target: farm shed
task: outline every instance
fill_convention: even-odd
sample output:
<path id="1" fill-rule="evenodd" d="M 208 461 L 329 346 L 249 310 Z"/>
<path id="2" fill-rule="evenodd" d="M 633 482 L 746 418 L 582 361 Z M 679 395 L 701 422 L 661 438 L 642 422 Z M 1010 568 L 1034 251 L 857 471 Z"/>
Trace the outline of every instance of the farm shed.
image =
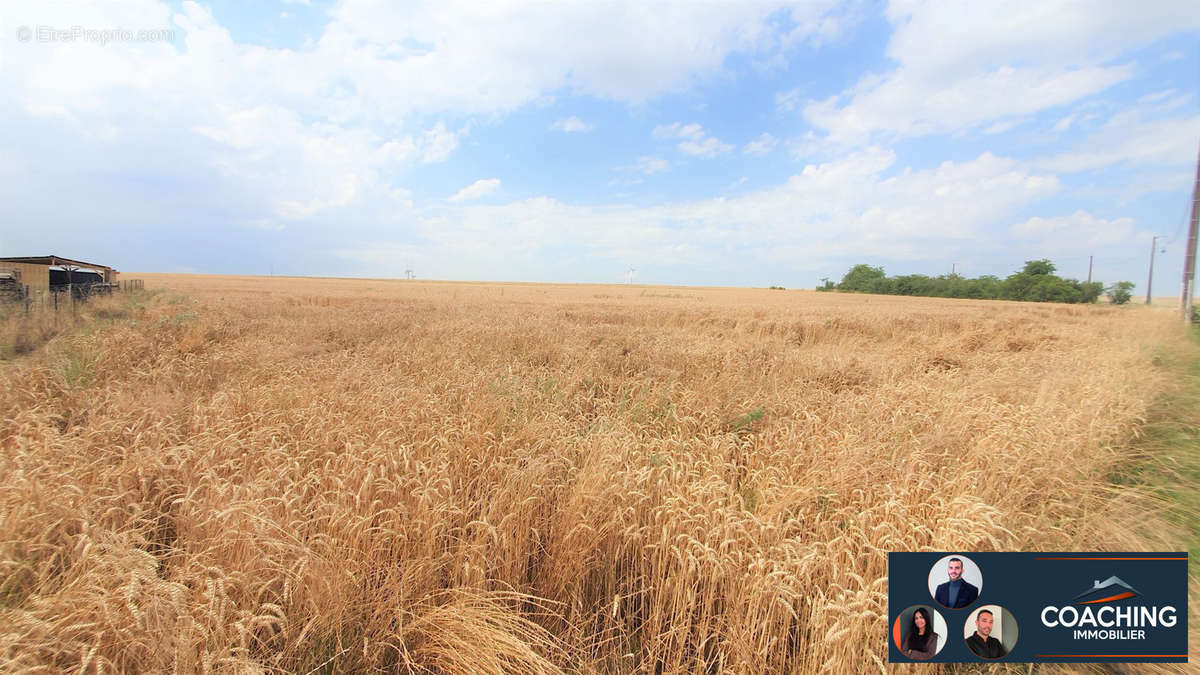
<path id="1" fill-rule="evenodd" d="M 115 283 L 118 272 L 113 267 L 50 255 L 30 257 L 0 257 L 0 272 L 14 273 L 19 276 L 18 283 L 27 286 L 31 295 L 48 292 L 53 288 L 64 287 L 68 284 Z"/>

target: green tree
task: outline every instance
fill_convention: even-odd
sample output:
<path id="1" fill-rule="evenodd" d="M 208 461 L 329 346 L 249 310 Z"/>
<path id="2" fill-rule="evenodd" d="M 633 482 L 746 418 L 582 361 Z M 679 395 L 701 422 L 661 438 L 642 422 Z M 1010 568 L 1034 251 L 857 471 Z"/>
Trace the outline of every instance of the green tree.
<path id="1" fill-rule="evenodd" d="M 838 285 L 837 290 L 857 292 L 877 292 L 877 282 L 885 279 L 886 275 L 882 267 L 876 267 L 865 264 L 857 264 L 849 270 Z"/>
<path id="2" fill-rule="evenodd" d="M 1055 265 L 1048 259 L 1026 261 L 1022 273 L 1030 275 L 1052 275 L 1056 269 Z"/>
<path id="3" fill-rule="evenodd" d="M 1110 300 L 1113 304 L 1122 305 L 1128 303 L 1132 297 L 1132 290 L 1136 284 L 1129 281 L 1118 281 L 1107 289 Z"/>
<path id="4" fill-rule="evenodd" d="M 969 278 L 957 274 L 941 275 L 934 277 L 918 274 L 912 274 L 887 277 L 882 268 L 863 264 L 856 265 L 847 272 L 840 283 L 835 286 L 825 278 L 819 289 L 883 294 L 981 299 L 1007 299 L 1025 301 L 1075 303 L 1094 302 L 1105 289 L 1101 282 L 1083 282 L 1054 275 L 1055 265 L 1048 259 L 1026 261 L 1022 269 L 1003 280 L 991 275 Z"/>
<path id="5" fill-rule="evenodd" d="M 1023 300 L 1042 302 L 1076 303 L 1080 301 L 1079 289 L 1067 280 L 1052 274 L 1045 275 L 1033 275 L 1033 281 L 1026 290 Z"/>
<path id="6" fill-rule="evenodd" d="M 1037 279 L 1037 275 L 1022 271 L 1013 274 L 1009 276 L 1002 282 L 1001 297 L 1005 299 L 1014 300 L 1026 300 L 1030 294 L 1030 290 Z"/>
<path id="7" fill-rule="evenodd" d="M 931 280 L 928 276 L 917 274 L 911 274 L 894 277 L 894 292 L 900 295 L 917 296 L 930 295 Z"/>
<path id="8" fill-rule="evenodd" d="M 996 299 L 1001 297 L 1002 293 L 1002 286 L 1003 282 L 997 277 L 993 275 L 984 275 L 974 279 L 970 279 L 967 291 L 967 297 L 981 299 Z"/>
<path id="9" fill-rule="evenodd" d="M 1103 282 L 1075 282 L 1079 291 L 1080 297 L 1080 302 L 1089 303 L 1095 303 L 1103 291 Z"/>

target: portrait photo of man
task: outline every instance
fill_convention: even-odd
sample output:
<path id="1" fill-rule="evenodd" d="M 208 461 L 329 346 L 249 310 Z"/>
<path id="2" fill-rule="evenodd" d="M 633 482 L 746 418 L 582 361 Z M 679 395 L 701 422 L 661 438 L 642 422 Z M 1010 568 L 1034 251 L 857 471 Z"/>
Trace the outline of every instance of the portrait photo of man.
<path id="1" fill-rule="evenodd" d="M 992 633 L 1000 630 L 999 626 L 1000 620 L 997 616 L 998 612 L 1005 612 L 1000 608 L 991 609 L 984 607 L 974 612 L 972 618 L 968 618 L 966 628 L 969 633 L 965 640 L 968 647 L 976 656 L 985 659 L 998 659 L 1008 655 L 1009 650 L 1002 641 Z M 1015 633 L 1015 626 L 1010 628 L 1010 632 Z M 1010 642 L 1016 641 L 1014 636 Z"/>
<path id="2" fill-rule="evenodd" d="M 978 583 L 973 583 L 966 578 L 968 569 L 963 557 L 954 556 L 945 561 L 945 575 L 946 581 L 937 584 L 933 592 L 933 597 L 936 602 L 948 609 L 956 609 L 968 607 L 978 599 L 981 585 L 981 578 L 977 567 L 971 562 L 969 566 L 971 574 Z M 931 575 L 931 585 L 937 578 L 938 567 L 936 564 Z"/>

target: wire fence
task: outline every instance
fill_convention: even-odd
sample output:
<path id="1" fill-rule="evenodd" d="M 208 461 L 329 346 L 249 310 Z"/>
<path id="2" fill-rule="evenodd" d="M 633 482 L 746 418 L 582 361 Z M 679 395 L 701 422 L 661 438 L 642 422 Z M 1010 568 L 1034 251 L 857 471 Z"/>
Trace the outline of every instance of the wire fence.
<path id="1" fill-rule="evenodd" d="M 16 284 L 0 284 L 0 304 L 7 305 L 9 310 L 17 309 L 27 314 L 38 311 L 57 311 L 74 309 L 76 303 L 85 302 L 94 297 L 108 296 L 117 293 L 131 292 L 144 290 L 144 281 L 139 279 L 129 279 L 111 283 L 69 284 L 52 286 L 48 289 L 31 289 L 28 285 Z"/>

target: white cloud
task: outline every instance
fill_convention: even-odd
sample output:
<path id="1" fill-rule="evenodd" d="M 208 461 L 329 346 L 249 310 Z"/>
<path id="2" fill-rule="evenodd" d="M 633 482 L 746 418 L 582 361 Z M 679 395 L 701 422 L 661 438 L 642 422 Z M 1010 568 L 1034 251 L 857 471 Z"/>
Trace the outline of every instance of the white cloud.
<path id="1" fill-rule="evenodd" d="M 274 49 L 238 43 L 203 5 L 185 1 L 179 13 L 154 0 L 132 0 L 124 3 L 65 6 L 44 3 L 10 11 L 4 25 L 113 25 L 176 29 L 185 45 L 180 49 L 169 43 L 6 45 L 0 83 L 3 95 L 33 117 L 53 118 L 97 140 L 127 141 L 169 128 L 210 139 L 220 147 L 210 160 L 228 174 L 253 175 L 274 187 L 263 197 L 292 219 L 364 198 L 364 181 L 383 180 L 374 164 L 380 158 L 437 163 L 450 157 L 466 133 L 435 117 L 507 111 L 560 89 L 635 103 L 689 86 L 695 79 L 718 73 L 729 54 L 785 49 L 771 25 L 779 7 L 765 4 L 712 6 L 668 5 L 647 13 L 640 5 L 556 5 L 534 9 L 521 5 L 431 2 L 388 6 L 364 0 L 350 0 L 336 7 L 318 40 L 305 50 Z M 791 10 L 792 18 L 816 32 L 831 3 Z M 336 152 L 331 168 L 315 150 L 325 145 Z M 587 123 L 568 117 L 562 129 L 574 131 Z M 571 37 L 585 31 L 598 39 L 583 41 Z M 336 139 L 355 138 L 346 151 Z M 290 181 L 297 174 L 309 174 L 310 180 Z M 434 126 L 416 126 L 433 115 Z M 370 176 L 355 168 L 365 162 Z"/>
<path id="2" fill-rule="evenodd" d="M 633 166 L 628 168 L 636 172 L 648 175 L 664 172 L 670 169 L 670 163 L 666 160 L 662 158 L 653 156 L 640 156 Z"/>
<path id="3" fill-rule="evenodd" d="M 698 141 L 704 138 L 705 134 L 701 125 L 695 123 L 685 124 L 677 122 L 667 125 L 659 125 L 654 128 L 651 135 L 656 138 L 665 139 L 683 138 Z"/>
<path id="4" fill-rule="evenodd" d="M 824 136 L 819 136 L 812 129 L 800 136 L 789 138 L 785 144 L 789 155 L 796 160 L 814 161 L 820 159 L 825 159 L 845 153 L 843 147 Z"/>
<path id="5" fill-rule="evenodd" d="M 1116 115 L 1072 149 L 1035 160 L 1037 166 L 1049 170 L 1072 173 L 1100 169 L 1120 164 L 1128 166 L 1189 166 L 1196 160 L 1193 149 L 1200 138 L 1200 115 L 1183 118 L 1148 118 L 1144 109 L 1133 109 Z"/>
<path id="6" fill-rule="evenodd" d="M 47 119 L 100 153 L 135 147 L 169 156 L 187 148 L 190 164 L 163 162 L 168 171 L 204 170 L 204 194 L 219 194 L 239 215 L 230 222 L 297 222 L 352 210 L 368 221 L 391 223 L 412 210 L 412 194 L 402 185 L 405 169 L 450 159 L 469 132 L 470 115 L 502 113 L 562 92 L 639 103 L 721 74 L 730 54 L 743 53 L 765 58 L 830 31 L 829 17 L 842 11 L 830 0 L 788 9 L 782 2 L 705 6 L 680 3 L 647 10 L 640 3 L 562 4 L 533 7 L 521 3 L 417 2 L 394 5 L 366 0 L 348 0 L 337 5 L 314 41 L 293 50 L 239 43 L 205 5 L 185 0 L 178 10 L 157 0 L 128 0 L 121 2 L 73 4 L 37 3 L 7 9 L 3 25 L 110 26 L 174 29 L 183 45 L 167 42 L 5 44 L 0 75 L 0 104 L 24 124 Z M 710 155 L 725 150 L 721 141 L 699 138 L 692 151 Z M 640 174 L 665 171 L 665 159 L 638 160 Z M 564 132 L 591 125 L 574 117 L 562 121 Z M 797 26 L 787 37 L 779 34 L 780 18 Z"/>
<path id="7" fill-rule="evenodd" d="M 1133 64 L 1112 64 L 1113 58 L 1169 33 L 1200 27 L 1200 13 L 1193 12 L 1188 1 L 1163 1 L 1149 5 L 1115 4 L 1101 10 L 1065 0 L 1020 4 L 999 2 L 946 3 L 916 0 L 891 2 L 886 15 L 895 28 L 886 53 L 898 65 L 893 71 L 867 75 L 841 94 L 803 106 L 805 119 L 841 143 L 865 143 L 876 133 L 910 136 L 956 132 L 1070 103 L 1135 76 Z M 783 96 L 784 107 L 796 104 L 790 95 Z"/>
<path id="8" fill-rule="evenodd" d="M 1084 210 L 1079 210 L 1069 215 L 1053 217 L 1033 217 L 1025 221 L 1012 225 L 1009 230 L 1012 235 L 1020 238 L 1034 240 L 1043 246 L 1051 246 L 1057 248 L 1084 246 L 1105 246 L 1130 242 L 1134 234 L 1134 219 L 1127 217 L 1112 219 L 1099 218 Z"/>
<path id="9" fill-rule="evenodd" d="M 772 54 L 788 47 L 774 27 L 782 11 L 788 11 L 802 36 L 819 34 L 823 30 L 819 18 L 842 12 L 829 0 L 786 9 L 784 3 L 662 4 L 647 12 L 641 3 L 561 3 L 533 6 L 521 3 L 438 2 L 390 4 L 364 0 L 349 0 L 332 11 L 333 20 L 317 45 L 357 87 L 373 108 L 392 113 L 414 110 L 426 112 L 453 110 L 468 113 L 510 110 L 549 91 L 565 88 L 577 93 L 638 104 L 666 92 L 681 91 L 698 78 L 719 74 L 728 56 L 736 52 Z M 407 96 L 392 96 L 394 91 L 405 91 Z"/>
<path id="10" fill-rule="evenodd" d="M 500 188 L 501 180 L 492 177 L 491 179 L 480 179 L 458 191 L 456 194 L 449 198 L 449 202 L 462 202 L 476 200 L 493 193 Z"/>
<path id="11" fill-rule="evenodd" d="M 1160 91 L 1154 92 L 1140 96 L 1137 102 L 1140 105 L 1153 105 L 1158 106 L 1165 111 L 1176 108 L 1190 101 L 1191 96 L 1186 94 L 1182 95 L 1174 89 L 1168 89 Z"/>
<path id="12" fill-rule="evenodd" d="M 728 152 L 734 148 L 731 144 L 725 143 L 714 137 L 707 136 L 702 126 L 695 123 L 685 124 L 677 123 L 656 126 L 651 134 L 656 138 L 665 139 L 684 139 L 677 146 L 680 151 L 688 155 L 706 158 L 712 158 Z"/>
<path id="13" fill-rule="evenodd" d="M 346 129 L 332 125 L 306 122 L 292 110 L 272 105 L 260 105 L 255 107 L 218 109 L 208 124 L 197 125 L 191 130 L 222 149 L 211 160 L 213 167 L 223 175 L 255 191 L 277 219 L 304 220 L 328 210 L 346 206 L 369 195 L 395 195 L 384 174 L 411 158 L 417 151 L 418 144 L 410 137 L 384 140 L 363 129 Z"/>
<path id="14" fill-rule="evenodd" d="M 1058 120 L 1053 127 L 1054 132 L 1063 132 L 1069 129 L 1076 119 L 1076 114 L 1070 114 Z"/>
<path id="15" fill-rule="evenodd" d="M 690 155 L 705 158 L 712 158 L 727 153 L 734 148 L 731 144 L 725 143 L 716 138 L 708 137 L 701 141 L 687 141 L 681 142 L 678 146 L 679 150 L 684 153 Z"/>
<path id="16" fill-rule="evenodd" d="M 1175 196 L 1190 193 L 1194 184 L 1195 174 L 1195 165 L 1187 164 L 1176 170 L 1159 168 L 1142 170 L 1129 177 L 1123 176 L 1115 184 L 1104 175 L 1097 176 L 1100 180 L 1070 189 L 1071 196 L 1079 200 L 1101 204 L 1110 204 L 1122 208 L 1139 199 L 1154 194 L 1163 194 Z M 1185 220 L 1188 214 L 1186 208 L 1177 214 L 1180 219 Z"/>
<path id="17" fill-rule="evenodd" d="M 1200 21 L 1188 0 L 1164 0 L 1144 6 L 1115 4 L 1105 7 L 1104 11 L 1069 0 L 1048 0 L 1032 5 L 1016 5 L 1000 0 L 984 0 L 968 4 L 944 3 L 925 0 L 901 0 L 889 3 L 886 14 L 896 30 L 887 47 L 888 56 L 912 68 L 928 72 L 977 72 L 998 63 L 1020 65 L 1033 62 L 1060 64 L 1101 63 L 1166 35 L 1200 26 Z"/>
<path id="18" fill-rule="evenodd" d="M 431 163 L 443 161 L 459 146 L 458 134 L 447 131 L 443 123 L 439 123 L 424 133 L 422 137 L 423 144 L 422 159 L 425 163 Z"/>
<path id="19" fill-rule="evenodd" d="M 646 181 L 643 177 L 665 172 L 671 169 L 671 164 L 668 160 L 655 156 L 640 156 L 634 164 L 617 166 L 614 170 L 624 174 L 609 181 L 608 186 L 627 186 L 640 184 Z"/>
<path id="20" fill-rule="evenodd" d="M 677 265 L 705 268 L 724 264 L 731 256 L 801 265 L 825 265 L 832 259 L 939 259 L 955 248 L 978 247 L 986 227 L 1003 224 L 1013 212 L 1048 197 L 1062 188 L 1054 176 L 1028 173 L 1017 161 L 985 153 L 968 162 L 947 162 L 933 169 L 895 171 L 896 154 L 879 148 L 870 148 L 830 162 L 809 165 L 779 186 L 738 195 L 645 207 L 622 205 L 595 206 L 567 204 L 545 196 L 497 205 L 457 207 L 422 219 L 417 228 L 423 239 L 422 259 L 443 261 L 445 275 L 472 278 L 511 278 L 513 265 L 535 260 L 546 250 L 574 249 L 587 258 L 654 267 Z M 367 247 L 342 250 L 344 257 L 387 264 L 392 246 L 385 241 Z M 572 279 L 570 268 L 555 271 Z M 1001 247 L 989 243 L 989 253 Z"/>
<path id="21" fill-rule="evenodd" d="M 1002 66 L 990 71 L 967 74 L 954 79 L 902 69 L 886 77 L 866 78 L 846 93 L 804 106 L 804 116 L 811 124 L 827 131 L 834 140 L 845 143 L 864 143 L 873 133 L 884 132 L 905 136 L 918 136 L 961 131 L 1003 118 L 1028 115 L 1047 108 L 1069 103 L 1129 78 L 1134 71 L 1128 66 L 1090 67 L 1067 71 L 1050 68 L 1016 68 Z"/>
<path id="22" fill-rule="evenodd" d="M 802 109 L 806 101 L 803 90 L 799 88 L 795 88 L 787 91 L 777 93 L 775 99 L 777 109 L 782 112 L 791 112 Z"/>
<path id="23" fill-rule="evenodd" d="M 247 227 L 269 231 L 281 231 L 286 228 L 284 225 L 267 218 L 259 218 L 246 221 L 242 224 Z"/>
<path id="24" fill-rule="evenodd" d="M 1005 120 L 999 121 L 993 123 L 981 131 L 985 135 L 994 135 L 1004 133 L 1011 130 L 1023 122 L 1022 120 L 1014 119 L 1009 119 Z"/>
<path id="25" fill-rule="evenodd" d="M 416 207 L 404 182 L 421 164 L 451 160 L 470 136 L 471 122 L 560 96 L 592 96 L 634 105 L 728 75 L 731 54 L 766 64 L 799 43 L 817 44 L 839 34 L 854 17 L 826 4 L 667 3 L 647 12 L 643 4 L 382 3 L 350 0 L 336 6 L 315 40 L 295 50 L 240 44 L 203 4 L 184 2 L 180 12 L 153 0 L 108 4 L 36 3 L 6 10 L 5 25 L 174 27 L 184 43 L 5 45 L 0 80 L 0 122 L 18 142 L 32 129 L 57 146 L 77 149 L 70 160 L 41 161 L 32 141 L 0 160 L 1 184 L 52 185 L 54 192 L 97 196 L 73 201 L 140 225 L 180 224 L 199 207 L 221 206 L 220 222 L 289 234 L 347 223 L 337 237 L 386 240 L 415 230 L 424 238 L 413 251 L 475 251 L 476 262 L 496 253 L 578 243 L 605 256 L 710 263 L 731 250 L 752 250 L 768 259 L 820 260 L 843 254 L 921 257 L 963 243 L 1062 189 L 1054 172 L 1075 172 L 1124 164 L 1177 173 L 1179 149 L 1198 136 L 1197 116 L 1172 120 L 1162 111 L 1114 117 L 1078 147 L 1024 163 L 989 155 L 927 169 L 907 169 L 875 137 L 1000 129 L 1142 73 L 1122 55 L 1148 41 L 1200 22 L 1185 2 L 1093 8 L 1055 2 L 1004 6 L 896 3 L 887 11 L 897 31 L 887 49 L 896 70 L 868 76 L 826 101 L 808 101 L 800 88 L 776 96 L 778 110 L 803 109 L 822 133 L 785 139 L 789 152 L 809 164 L 781 185 L 728 198 L 669 202 L 653 207 L 575 205 L 546 197 L 498 205 L 470 203 L 472 184 L 456 202 Z M 695 122 L 656 126 L 652 135 L 695 157 L 714 157 L 734 150 Z M 673 162 L 647 153 L 622 170 L 639 177 L 668 171 Z M 0 188 L 2 221 L 17 222 L 17 188 Z M 1177 104 L 1186 97 L 1156 91 L 1138 106 Z M 1060 130 L 1080 133 L 1082 111 L 1067 109 L 1050 118 L 1073 119 Z M 741 147 L 750 156 L 779 142 L 765 134 Z M 543 238 L 514 243 L 508 226 Z M 562 131 L 586 122 L 570 116 L 560 121 Z M 860 151 L 845 155 L 843 141 L 855 142 Z M 120 198 L 103 193 L 120 182 Z"/>
<path id="26" fill-rule="evenodd" d="M 586 123 L 573 115 L 567 118 L 558 120 L 552 124 L 552 128 L 561 131 L 568 133 L 582 132 L 586 132 L 594 129 L 593 125 Z"/>
<path id="27" fill-rule="evenodd" d="M 760 157 L 770 153 L 778 142 L 771 134 L 764 132 L 759 138 L 746 144 L 743 148 L 743 154 Z"/>

